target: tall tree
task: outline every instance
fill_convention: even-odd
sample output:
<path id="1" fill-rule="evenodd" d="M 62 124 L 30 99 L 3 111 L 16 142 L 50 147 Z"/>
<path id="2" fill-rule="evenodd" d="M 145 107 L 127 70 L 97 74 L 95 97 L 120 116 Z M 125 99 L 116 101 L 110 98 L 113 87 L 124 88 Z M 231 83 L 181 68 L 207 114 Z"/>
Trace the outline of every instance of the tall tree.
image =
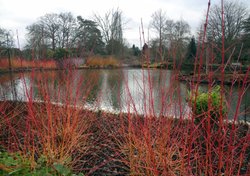
<path id="1" fill-rule="evenodd" d="M 165 31 L 165 33 L 167 37 L 169 53 L 170 58 L 174 59 L 174 60 L 179 62 L 180 60 L 184 59 L 187 50 L 187 46 L 190 38 L 190 28 L 189 24 L 185 21 L 181 19 L 175 22 L 171 20 L 167 20 L 167 27 Z"/>
<path id="2" fill-rule="evenodd" d="M 103 52 L 104 43 L 103 43 L 102 39 L 101 32 L 97 27 L 97 26 L 96 22 L 92 21 L 93 20 L 84 19 L 80 16 L 78 16 L 77 18 L 78 26 L 75 35 L 75 41 L 80 49 L 85 51 L 87 53 L 94 52 L 92 53 L 98 54 L 102 54 Z"/>
<path id="3" fill-rule="evenodd" d="M 220 4 L 214 4 L 211 8 L 211 10 L 209 14 L 209 20 L 207 26 L 207 38 L 209 42 L 214 42 L 212 43 L 216 44 L 215 48 L 219 49 L 217 53 L 218 58 L 219 56 L 220 50 L 222 46 L 222 37 L 224 37 L 225 50 L 230 52 L 232 51 L 234 47 L 236 47 L 237 43 L 240 43 L 240 37 L 243 31 L 243 22 L 246 18 L 247 12 L 246 6 L 242 3 L 238 1 L 226 0 L 224 3 L 223 9 Z M 231 55 L 231 53 L 227 52 L 226 51 L 227 56 Z M 223 19 L 222 16 L 222 10 L 224 11 L 223 15 Z M 221 20 L 224 19 L 224 21 Z"/>
<path id="4" fill-rule="evenodd" d="M 60 33 L 59 31 L 60 27 L 59 15 L 55 13 L 50 13 L 52 14 L 47 14 L 43 16 L 40 18 L 40 22 L 43 28 L 44 34 L 45 37 L 50 41 L 52 50 L 55 51 L 57 45 L 59 41 L 59 37 Z"/>
<path id="5" fill-rule="evenodd" d="M 45 42 L 46 40 L 44 36 L 44 28 L 42 24 L 37 23 L 33 23 L 32 25 L 26 27 L 26 28 L 28 31 L 27 35 L 27 39 L 28 43 L 26 47 L 25 47 L 27 50 L 32 49 L 33 51 L 33 58 L 35 58 L 39 59 L 43 57 L 44 56 L 43 51 L 47 47 Z"/>
<path id="6" fill-rule="evenodd" d="M 164 31 L 167 26 L 167 22 L 166 24 L 167 19 L 166 12 L 161 9 L 159 9 L 159 10 L 153 13 L 152 16 L 152 20 L 151 25 L 155 32 L 157 33 L 159 42 L 159 46 L 158 50 L 161 61 L 162 60 L 164 59 L 163 54 L 163 45 L 164 35 Z"/>
<path id="7" fill-rule="evenodd" d="M 197 47 L 194 36 L 191 38 L 189 45 L 188 43 L 188 45 L 186 59 L 187 63 L 194 63 L 194 58 L 196 57 Z"/>
<path id="8" fill-rule="evenodd" d="M 50 14 L 46 14 L 38 19 L 39 20 L 25 28 L 28 30 L 27 36 L 28 40 L 27 50 L 32 48 L 34 52 L 35 50 L 33 57 L 38 58 L 44 58 L 48 53 L 49 52 L 50 57 L 53 57 L 53 53 L 55 52 L 57 48 L 63 48 L 61 49 L 70 48 L 74 45 L 73 42 L 74 30 L 76 27 L 75 19 L 71 13 L 59 13 L 61 14 L 52 13 Z M 53 51 L 48 51 L 48 49 L 52 50 Z"/>
<path id="9" fill-rule="evenodd" d="M 125 24 L 123 18 L 122 13 L 123 12 L 118 9 L 114 10 L 109 10 L 109 11 L 105 13 L 104 17 L 101 16 L 97 14 L 94 15 L 94 18 L 97 23 L 97 24 L 100 29 L 106 45 L 107 54 L 109 54 L 114 55 L 112 54 L 120 55 L 122 54 L 123 46 L 124 48 L 123 35 L 124 26 Z"/>
<path id="10" fill-rule="evenodd" d="M 47 14 L 39 18 L 39 20 L 26 28 L 28 31 L 28 38 L 31 40 L 32 44 L 36 43 L 36 46 L 43 45 L 49 45 L 52 49 L 54 52 L 59 42 L 60 30 L 60 26 L 59 15 L 54 13 L 50 13 L 52 14 Z"/>
<path id="11" fill-rule="evenodd" d="M 243 23 L 243 32 L 242 39 L 243 45 L 242 58 L 241 56 L 242 60 L 243 61 L 249 63 L 250 63 L 249 56 L 250 58 L 250 14 L 249 16 Z"/>
<path id="12" fill-rule="evenodd" d="M 66 12 L 64 13 L 60 13 L 58 17 L 59 17 L 59 31 L 60 31 L 58 35 L 59 35 L 59 41 L 58 41 L 60 49 L 61 48 L 70 48 L 72 45 L 71 40 L 72 42 L 73 33 L 74 29 L 76 26 L 76 21 L 71 12 Z"/>
<path id="13" fill-rule="evenodd" d="M 188 23 L 182 19 L 177 21 L 167 18 L 166 13 L 161 9 L 157 11 L 152 15 L 152 20 L 151 25 L 154 31 L 157 35 L 157 37 L 152 40 L 151 41 L 151 47 L 154 51 L 151 50 L 155 55 L 157 57 L 159 56 L 161 60 L 165 60 L 164 59 L 167 52 L 169 58 L 175 59 L 179 59 L 183 58 L 186 52 L 186 48 L 190 37 L 190 27 Z M 156 52 L 155 50 L 158 46 L 158 50 Z"/>
<path id="14" fill-rule="evenodd" d="M 14 45 L 14 40 L 13 36 L 10 31 L 6 30 L 8 29 L 0 28 L 0 47 L 2 48 L 13 47 Z"/>
<path id="15" fill-rule="evenodd" d="M 9 60 L 10 58 L 10 48 L 13 48 L 14 44 L 14 39 L 12 33 L 6 29 L 2 28 L 0 28 L 0 56 L 9 57 Z M 10 64 L 10 60 L 9 61 Z"/>

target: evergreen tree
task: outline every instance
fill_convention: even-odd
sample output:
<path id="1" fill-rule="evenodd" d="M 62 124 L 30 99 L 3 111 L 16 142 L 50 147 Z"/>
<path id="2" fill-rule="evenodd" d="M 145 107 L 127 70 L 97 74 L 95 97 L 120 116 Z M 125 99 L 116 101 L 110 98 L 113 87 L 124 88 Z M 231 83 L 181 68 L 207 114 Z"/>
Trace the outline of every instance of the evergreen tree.
<path id="1" fill-rule="evenodd" d="M 196 44 L 195 39 L 196 38 L 192 37 L 190 42 L 188 46 L 187 54 L 186 58 L 187 56 L 188 63 L 191 62 L 193 63 L 193 61 L 196 56 L 197 48 Z"/>
<path id="2" fill-rule="evenodd" d="M 139 48 L 133 44 L 132 48 L 133 54 L 133 56 L 139 56 L 141 52 Z"/>
<path id="3" fill-rule="evenodd" d="M 98 29 L 97 24 L 95 21 L 84 19 L 80 16 L 78 16 L 77 19 L 79 27 L 78 28 L 76 32 L 76 40 L 78 44 L 78 47 L 80 47 L 80 49 L 86 51 L 84 52 L 89 53 L 93 52 L 95 54 L 103 54 L 104 50 L 104 44 L 102 40 L 101 31 Z"/>

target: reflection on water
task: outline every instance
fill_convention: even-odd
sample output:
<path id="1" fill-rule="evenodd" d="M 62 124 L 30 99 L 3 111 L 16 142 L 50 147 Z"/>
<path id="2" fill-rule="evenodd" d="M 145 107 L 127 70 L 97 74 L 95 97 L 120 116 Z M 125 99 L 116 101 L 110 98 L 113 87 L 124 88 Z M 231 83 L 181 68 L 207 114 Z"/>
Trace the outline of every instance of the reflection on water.
<path id="1" fill-rule="evenodd" d="M 1 99 L 26 101 L 29 99 L 43 101 L 51 101 L 59 103 L 77 105 L 87 107 L 93 109 L 100 109 L 115 112 L 133 112 L 141 114 L 159 115 L 163 115 L 179 117 L 185 117 L 189 114 L 190 110 L 185 100 L 187 96 L 187 91 L 189 87 L 186 83 L 177 81 L 174 72 L 166 70 L 117 69 L 111 70 L 87 70 L 57 71 L 35 72 L 21 74 L 23 73 L 10 75 L 6 74 L 0 76 L 0 95 Z M 230 109 L 230 116 L 234 116 L 234 112 L 240 96 L 238 87 L 226 87 L 227 92 L 226 95 Z M 245 112 L 248 108 L 250 104 L 250 89 L 248 89 L 242 98 L 240 109 L 240 119 L 248 118 L 249 122 L 249 116 Z M 207 89 L 207 85 L 201 85 L 201 89 Z"/>
<path id="2" fill-rule="evenodd" d="M 17 100 L 23 90 L 21 90 L 23 86 L 21 86 L 21 81 L 20 77 L 16 74 L 8 73 L 10 74 L 5 74 L 0 76 L 0 96 L 1 100 L 5 99 L 12 100 Z"/>

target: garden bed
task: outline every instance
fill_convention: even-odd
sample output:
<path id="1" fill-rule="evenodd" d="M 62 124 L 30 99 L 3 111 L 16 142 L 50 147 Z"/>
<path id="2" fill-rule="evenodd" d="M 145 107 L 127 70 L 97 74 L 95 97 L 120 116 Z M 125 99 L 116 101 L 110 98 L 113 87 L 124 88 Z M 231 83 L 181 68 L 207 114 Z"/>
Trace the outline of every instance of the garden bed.
<path id="1" fill-rule="evenodd" d="M 235 124 L 225 124 L 220 127 L 215 127 L 211 126 L 209 131 L 206 122 L 196 125 L 190 120 L 178 119 L 163 117 L 141 116 L 134 114 L 114 114 L 101 111 L 92 111 L 71 106 L 61 105 L 56 105 L 49 102 L 38 103 L 32 102 L 21 102 L 1 101 L 0 106 L 1 117 L 0 126 L 0 144 L 4 150 L 11 152 L 19 152 L 36 161 L 41 155 L 46 156 L 48 165 L 55 162 L 66 165 L 74 170 L 74 172 L 81 172 L 87 175 L 184 175 L 210 174 L 215 175 L 221 174 L 230 175 L 234 175 L 238 173 L 242 175 L 249 173 L 250 165 L 249 167 L 250 153 L 249 126 L 243 123 Z"/>

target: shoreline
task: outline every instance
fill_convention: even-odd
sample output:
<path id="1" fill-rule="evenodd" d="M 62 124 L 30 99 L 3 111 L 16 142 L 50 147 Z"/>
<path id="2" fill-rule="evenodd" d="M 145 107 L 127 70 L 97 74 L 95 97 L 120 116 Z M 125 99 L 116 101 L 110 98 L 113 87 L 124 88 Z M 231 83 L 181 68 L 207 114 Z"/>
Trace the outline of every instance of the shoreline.
<path id="1" fill-rule="evenodd" d="M 6 69 L 0 69 L 0 74 L 15 73 L 25 72 L 38 71 L 52 71 L 61 70 L 74 69 L 79 70 L 84 69 L 89 70 L 94 69 L 92 70 L 101 69 L 124 69 L 129 68 L 134 69 L 132 68 L 137 69 L 142 68 L 141 66 L 137 65 L 130 65 L 132 66 L 127 66 L 111 67 L 87 67 L 83 66 L 75 67 L 57 68 L 50 68 L 36 67 L 20 68 L 10 69 L 12 70 Z"/>
<path id="2" fill-rule="evenodd" d="M 96 114 L 106 114 L 106 115 L 115 117 L 122 116 L 127 117 L 129 116 L 134 117 L 138 117 L 144 119 L 149 118 L 153 118 L 158 119 L 163 118 L 175 121 L 191 122 L 193 120 L 189 118 L 183 118 L 181 119 L 177 117 L 172 116 L 166 117 L 168 116 L 156 116 L 148 115 L 140 114 L 124 112 L 120 111 L 121 112 L 104 111 L 106 110 L 95 108 L 97 109 L 93 109 L 86 107 L 82 106 L 74 105 L 67 104 L 67 105 L 60 103 L 53 102 L 49 102 L 52 106 L 61 108 L 63 107 L 70 108 L 73 110 L 81 111 Z M 235 121 L 228 119 L 226 119 L 222 121 L 224 121 L 224 124 L 233 125 L 231 124 L 240 125 L 247 125 L 249 128 L 250 126 L 250 121 L 241 120 L 237 120 Z M 27 104 L 31 102 L 27 101 L 22 101 L 4 100 L 0 100 L 0 105 L 7 104 L 13 104 L 14 106 L 17 104 L 23 106 L 27 106 Z M 37 106 L 45 106 L 46 104 L 46 102 L 42 101 L 31 101 L 32 105 Z"/>
<path id="3" fill-rule="evenodd" d="M 221 80 L 222 76 L 221 74 L 214 74 L 210 76 L 207 74 L 201 74 L 200 76 L 196 74 L 192 74 L 188 75 L 188 74 L 179 75 L 178 78 L 181 81 L 199 83 L 204 84 L 208 84 L 212 82 L 215 83 L 219 84 L 223 83 L 225 85 L 231 85 L 235 83 L 236 82 L 242 85 L 242 84 L 246 84 L 246 85 L 250 84 L 250 79 L 246 79 L 249 78 L 250 78 L 250 74 L 247 75 L 247 73 L 243 74 L 236 74 L 228 73 L 224 73 L 224 78 L 225 79 Z M 213 79 L 210 81 L 209 80 L 209 79 Z"/>
<path id="4" fill-rule="evenodd" d="M 55 71 L 71 69 L 72 70 L 99 70 L 103 69 L 107 70 L 124 69 L 164 69 L 173 70 L 170 68 L 160 68 L 144 67 L 140 65 L 123 65 L 125 66 L 113 67 L 93 67 L 81 66 L 77 67 L 57 68 L 45 68 L 41 67 L 31 68 L 18 68 L 10 70 L 8 69 L 0 69 L 0 74 L 6 74 L 27 72 L 38 71 Z M 248 78 L 249 77 L 250 79 L 250 74 L 246 75 L 248 73 L 241 73 L 237 74 L 231 73 L 224 73 L 225 78 L 224 76 L 223 84 L 226 85 L 231 85 L 236 82 L 240 84 L 246 84 L 246 85 L 250 84 L 250 80 L 246 78 L 246 82 L 244 82 L 246 77 Z M 178 77 L 179 81 L 200 83 L 205 84 L 209 84 L 209 75 L 203 73 L 202 72 L 200 76 L 196 74 L 181 74 L 181 71 L 185 71 L 185 68 L 184 70 L 180 70 Z M 221 78 L 221 74 L 213 74 L 210 79 L 215 83 L 220 84 L 222 83 Z"/>

